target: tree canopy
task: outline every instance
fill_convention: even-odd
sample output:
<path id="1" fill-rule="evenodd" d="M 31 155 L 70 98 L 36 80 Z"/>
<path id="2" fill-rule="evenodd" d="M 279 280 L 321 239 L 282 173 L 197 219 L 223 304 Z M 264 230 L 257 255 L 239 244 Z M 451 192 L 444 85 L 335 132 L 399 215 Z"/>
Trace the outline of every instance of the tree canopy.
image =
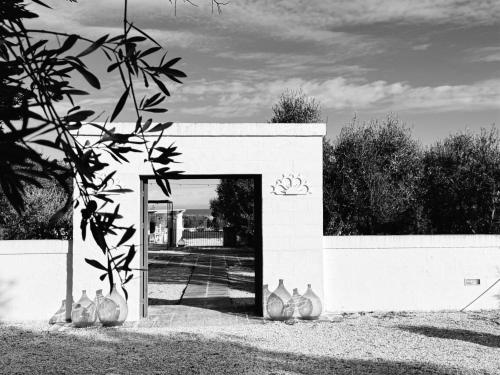
<path id="1" fill-rule="evenodd" d="M 497 129 L 493 128 L 488 131 L 483 129 L 480 134 L 464 133 L 452 135 L 430 147 L 425 154 L 423 161 L 422 202 L 425 214 L 429 217 L 429 232 L 438 234 L 453 233 L 500 233 L 500 137 Z"/>
<path id="2" fill-rule="evenodd" d="M 361 124 L 354 120 L 350 125 L 343 127 L 340 134 L 333 144 L 327 144 L 324 150 L 325 230 L 326 234 L 402 234 L 419 232 L 418 186 L 421 175 L 421 153 L 419 145 L 411 136 L 409 129 L 397 117 L 389 116 L 381 122 L 376 120 Z"/>
<path id="3" fill-rule="evenodd" d="M 25 210 L 20 214 L 16 212 L 7 200 L 5 195 L 0 191 L 0 227 L 2 233 L 0 233 L 0 239 L 11 239 L 15 240 L 30 239 L 72 239 L 72 209 L 69 210 L 56 221 L 51 219 L 55 212 L 65 205 L 67 198 L 65 190 L 55 180 L 40 180 L 40 187 L 29 185 L 25 188 Z"/>
<path id="4" fill-rule="evenodd" d="M 269 122 L 272 123 L 318 123 L 322 121 L 320 104 L 313 98 L 305 96 L 307 95 L 300 89 L 298 90 L 287 90 L 282 93 L 277 103 L 275 103 L 272 107 L 273 114 Z"/>
<path id="5" fill-rule="evenodd" d="M 234 228 L 236 234 L 240 236 L 247 243 L 252 241 L 255 230 L 254 195 L 255 191 L 253 179 L 239 179 L 222 179 L 216 189 L 217 197 L 210 201 L 210 205 L 212 216 L 218 220 L 223 222 L 228 226 Z"/>

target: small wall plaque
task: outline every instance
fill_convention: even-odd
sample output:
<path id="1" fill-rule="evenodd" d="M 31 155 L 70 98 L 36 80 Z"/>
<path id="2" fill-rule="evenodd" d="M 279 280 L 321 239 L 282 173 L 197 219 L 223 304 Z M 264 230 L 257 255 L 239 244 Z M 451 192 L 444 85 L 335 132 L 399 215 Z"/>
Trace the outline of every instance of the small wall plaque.
<path id="1" fill-rule="evenodd" d="M 467 286 L 480 285 L 480 279 L 464 279 L 464 285 Z"/>
<path id="2" fill-rule="evenodd" d="M 277 180 L 275 184 L 271 186 L 275 195 L 304 195 L 311 194 L 309 186 L 306 180 L 302 176 L 298 175 L 290 174 L 287 176 L 283 173 L 282 177 Z"/>

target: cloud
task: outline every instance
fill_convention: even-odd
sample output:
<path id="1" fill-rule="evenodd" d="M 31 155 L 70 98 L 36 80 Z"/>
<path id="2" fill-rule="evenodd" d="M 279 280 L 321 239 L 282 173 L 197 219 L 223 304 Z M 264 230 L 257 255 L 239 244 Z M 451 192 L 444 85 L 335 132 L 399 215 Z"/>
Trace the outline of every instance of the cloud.
<path id="1" fill-rule="evenodd" d="M 348 80 L 342 77 L 322 81 L 306 81 L 301 79 L 277 80 L 269 82 L 252 84 L 240 82 L 227 82 L 223 81 L 209 82 L 204 80 L 180 89 L 176 95 L 189 97 L 185 102 L 190 104 L 178 110 L 179 114 L 206 115 L 216 118 L 249 118 L 269 109 L 285 89 L 302 89 L 306 94 L 314 97 L 320 101 L 324 110 L 369 110 L 377 112 L 400 111 L 473 111 L 498 108 L 500 100 L 500 80 L 487 80 L 468 85 L 450 85 L 414 87 L 404 82 L 389 83 L 385 81 L 361 82 L 357 80 Z"/>
<path id="2" fill-rule="evenodd" d="M 304 1 L 292 0 L 241 0 L 224 6 L 222 15 L 211 15 L 210 0 L 197 0 L 198 8 L 178 4 L 178 16 L 173 16 L 173 6 L 163 0 L 142 0 L 138 2 L 129 2 L 129 13 L 135 24 L 148 30 L 153 31 L 160 40 L 166 40 L 172 46 L 203 48 L 209 49 L 215 47 L 222 52 L 226 46 L 233 50 L 238 48 L 231 40 L 237 40 L 246 52 L 253 47 L 259 52 L 264 52 L 257 46 L 259 38 L 278 40 L 296 44 L 307 43 L 307 48 L 336 48 L 338 56 L 352 50 L 361 56 L 371 49 L 380 51 L 384 49 L 383 41 L 364 35 L 338 31 L 342 28 L 381 23 L 391 23 L 397 25 L 425 23 L 443 24 L 457 24 L 466 27 L 477 25 L 490 25 L 498 22 L 500 15 L 500 2 L 496 0 L 421 0 L 417 2 L 413 0 L 339 0 L 335 1 L 313 0 Z M 97 5 L 91 1 L 77 3 L 61 2 L 54 4 L 56 9 L 52 11 L 40 8 L 41 16 L 37 22 L 67 30 L 71 29 L 91 33 L 103 28 L 117 32 L 122 29 L 121 18 L 124 1 L 108 0 Z"/>
<path id="3" fill-rule="evenodd" d="M 495 25 L 500 18 L 500 1 L 496 0 L 349 0 L 326 1 L 322 0 L 237 0 L 224 7 L 222 15 L 211 15 L 210 0 L 196 0 L 200 8 L 179 4 L 176 18 L 168 1 L 160 0 L 129 1 L 132 20 L 169 48 L 173 54 L 188 57 L 185 68 L 189 76 L 187 84 L 175 90 L 171 102 L 178 105 L 176 112 L 225 119 L 252 119 L 255 115 L 269 110 L 284 89 L 302 87 L 307 94 L 315 96 L 327 110 L 418 111 L 473 111 L 498 107 L 500 80 L 494 79 L 467 84 L 457 81 L 447 86 L 451 76 L 431 77 L 433 73 L 430 69 L 426 85 L 409 70 L 413 67 L 395 66 L 400 61 L 405 61 L 405 53 L 421 56 L 408 50 L 425 51 L 433 44 L 432 53 L 439 57 L 439 46 L 464 45 L 442 30 L 444 26 L 467 31 L 473 27 Z M 57 29 L 96 37 L 106 33 L 121 33 L 122 0 L 108 0 L 97 5 L 92 1 L 54 3 L 55 11 L 40 9 L 41 18 L 30 22 L 39 28 Z M 468 61 L 500 61 L 500 48 L 485 47 L 473 50 Z M 94 97 L 102 105 L 115 102 L 117 93 L 110 90 Z M 391 25 L 381 33 L 375 29 L 382 24 Z M 447 65 L 446 57 L 433 60 Z"/>
<path id="4" fill-rule="evenodd" d="M 500 62 L 500 47 L 494 46 L 496 47 L 487 47 L 479 48 L 471 50 L 469 54 L 470 56 L 470 61 L 475 62 Z"/>
<path id="5" fill-rule="evenodd" d="M 432 45 L 429 43 L 425 43 L 427 44 L 421 44 L 412 46 L 412 50 L 419 51 L 426 50 Z"/>

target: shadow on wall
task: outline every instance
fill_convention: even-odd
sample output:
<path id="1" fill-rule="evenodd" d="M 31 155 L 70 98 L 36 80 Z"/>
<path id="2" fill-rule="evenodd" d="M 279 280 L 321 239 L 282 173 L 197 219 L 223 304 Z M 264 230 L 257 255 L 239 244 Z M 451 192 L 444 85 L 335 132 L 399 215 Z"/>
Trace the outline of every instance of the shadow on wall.
<path id="1" fill-rule="evenodd" d="M 9 308 L 9 304 L 12 298 L 9 294 L 10 294 L 9 291 L 13 288 L 15 284 L 14 281 L 10 280 L 6 280 L 0 279 L 0 321 L 3 321 L 2 320 L 6 314 L 6 313 Z"/>
<path id="2" fill-rule="evenodd" d="M 497 308 L 500 309 L 500 271 L 500 267 L 496 267 L 497 274 L 496 277 L 498 278 L 492 286 L 492 288 L 494 287 L 496 288 L 496 292 L 493 296 L 498 302 Z"/>
<path id="3" fill-rule="evenodd" d="M 68 249 L 66 261 L 66 293 L 65 300 L 74 302 L 73 291 L 73 240 L 68 240 Z M 72 307 L 72 303 L 67 303 L 66 314 L 66 321 L 69 321 L 71 318 Z"/>
<path id="4" fill-rule="evenodd" d="M 500 335 L 495 335 L 491 334 L 459 329 L 443 328 L 428 326 L 401 326 L 398 328 L 412 333 L 424 335 L 430 337 L 452 340 L 459 340 L 494 348 L 500 348 Z"/>
<path id="5" fill-rule="evenodd" d="M 261 349 L 238 341 L 231 336 L 225 336 L 215 339 L 192 333 L 170 332 L 164 335 L 112 329 L 87 329 L 84 333 L 33 331 L 5 325 L 0 327 L 0 333 L 4 339 L 0 341 L 1 362 L 6 373 L 39 373 L 42 369 L 44 373 L 91 373 L 95 374 L 116 373 L 144 373 L 145 369 L 150 373 L 186 374 L 191 373 L 270 373 L 331 374 L 452 374 L 462 373 L 460 368 L 438 366 L 424 362 L 400 362 L 377 359 L 373 360 L 341 359 L 324 356 L 307 355 Z M 31 353 L 27 358 L 24 353 Z"/>

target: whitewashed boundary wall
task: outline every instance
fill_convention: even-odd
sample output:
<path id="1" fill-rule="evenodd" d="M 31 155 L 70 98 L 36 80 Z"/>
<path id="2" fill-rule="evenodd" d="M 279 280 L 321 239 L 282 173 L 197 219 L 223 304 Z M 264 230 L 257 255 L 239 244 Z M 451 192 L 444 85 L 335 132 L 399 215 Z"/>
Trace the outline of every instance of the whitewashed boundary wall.
<path id="1" fill-rule="evenodd" d="M 324 236 L 324 289 L 325 307 L 327 311 L 383 311 L 420 310 L 430 311 L 443 310 L 460 310 L 489 288 L 492 284 L 500 278 L 500 236 L 492 235 L 411 235 L 407 236 Z M 472 310 L 500 308 L 500 281 L 467 309 Z M 475 284 L 479 279 L 479 285 Z"/>
<path id="2" fill-rule="evenodd" d="M 436 236 L 358 236 L 324 237 L 323 263 L 324 271 L 324 306 L 326 311 L 392 311 L 411 310 L 416 311 L 459 310 L 478 297 L 500 278 L 500 236 L 488 235 L 440 235 Z M 45 240 L 5 241 L 0 241 L 0 321 L 13 320 L 48 320 L 72 288 L 71 252 L 67 241 Z M 470 306 L 467 310 L 500 309 L 500 281 Z M 472 284 L 479 279 L 479 285 Z"/>
<path id="3" fill-rule="evenodd" d="M 67 283 L 71 283 L 71 260 L 68 254 L 68 241 L 54 240 L 1 240 L 0 245 L 0 321 L 15 320 L 48 320 L 59 307 L 62 299 L 66 299 Z"/>

